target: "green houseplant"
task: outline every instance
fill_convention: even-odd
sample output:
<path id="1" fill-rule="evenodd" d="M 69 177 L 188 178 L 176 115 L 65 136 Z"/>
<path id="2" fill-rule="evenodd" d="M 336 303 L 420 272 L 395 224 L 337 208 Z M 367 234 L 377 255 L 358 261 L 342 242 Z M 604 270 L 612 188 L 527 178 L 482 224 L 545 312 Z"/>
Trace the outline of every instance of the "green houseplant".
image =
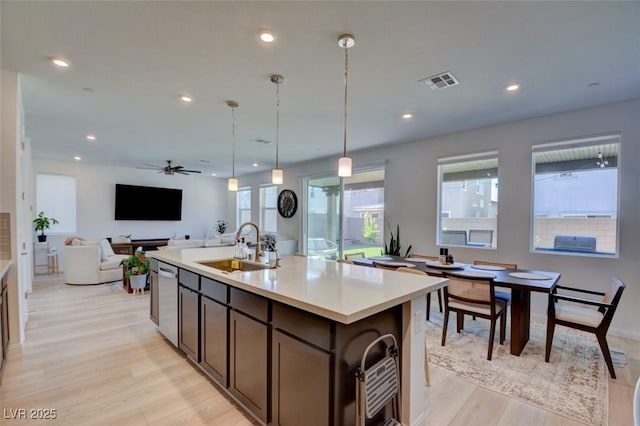
<path id="1" fill-rule="evenodd" d="M 59 223 L 57 219 L 45 217 L 43 211 L 40 211 L 37 217 L 33 220 L 35 232 L 39 231 L 42 232 L 38 236 L 38 242 L 45 242 L 47 237 L 44 233 L 45 229 L 49 229 L 51 226 Z"/>
<path id="2" fill-rule="evenodd" d="M 401 247 L 400 240 L 399 225 L 397 225 L 396 231 L 396 235 L 394 236 L 393 232 L 388 224 L 390 236 L 389 244 L 385 240 L 384 250 L 384 254 L 388 255 L 401 256 Z M 409 257 L 412 249 L 412 245 L 409 245 L 403 257 Z"/>
<path id="3" fill-rule="evenodd" d="M 131 288 L 134 290 L 134 294 L 140 290 L 145 288 L 147 281 L 147 276 L 150 271 L 150 263 L 149 261 L 143 252 L 137 252 L 133 255 L 132 255 L 127 258 L 122 260 L 120 264 L 125 267 L 125 276 L 129 280 Z"/>

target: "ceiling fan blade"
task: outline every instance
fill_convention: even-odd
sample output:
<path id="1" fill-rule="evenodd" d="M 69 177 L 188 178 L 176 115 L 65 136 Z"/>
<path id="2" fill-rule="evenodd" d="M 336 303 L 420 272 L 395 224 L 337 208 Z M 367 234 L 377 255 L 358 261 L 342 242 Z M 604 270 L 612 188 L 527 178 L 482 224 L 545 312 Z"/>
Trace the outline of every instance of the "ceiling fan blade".
<path id="1" fill-rule="evenodd" d="M 156 167 L 136 167 L 136 169 L 151 170 L 162 170 L 162 168 Z"/>
<path id="2" fill-rule="evenodd" d="M 176 173 L 184 175 L 188 175 L 190 174 L 180 170 L 175 170 L 174 173 Z"/>
<path id="3" fill-rule="evenodd" d="M 180 172 L 197 173 L 201 173 L 201 171 L 197 170 L 193 170 L 181 169 Z"/>

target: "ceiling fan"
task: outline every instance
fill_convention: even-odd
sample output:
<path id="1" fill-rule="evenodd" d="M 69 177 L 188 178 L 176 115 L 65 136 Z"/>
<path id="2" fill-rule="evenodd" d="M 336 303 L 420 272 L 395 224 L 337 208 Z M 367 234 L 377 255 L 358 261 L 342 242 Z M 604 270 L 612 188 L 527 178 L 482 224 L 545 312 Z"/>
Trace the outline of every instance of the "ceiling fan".
<path id="1" fill-rule="evenodd" d="M 167 165 L 163 167 L 162 166 L 158 166 L 147 164 L 145 164 L 146 167 L 137 167 L 140 169 L 147 169 L 158 170 L 158 173 L 164 173 L 165 175 L 169 175 L 180 174 L 187 175 L 191 173 L 202 173 L 198 170 L 190 170 L 186 169 L 182 166 L 178 165 L 179 166 L 173 166 L 171 160 L 166 160 Z"/>

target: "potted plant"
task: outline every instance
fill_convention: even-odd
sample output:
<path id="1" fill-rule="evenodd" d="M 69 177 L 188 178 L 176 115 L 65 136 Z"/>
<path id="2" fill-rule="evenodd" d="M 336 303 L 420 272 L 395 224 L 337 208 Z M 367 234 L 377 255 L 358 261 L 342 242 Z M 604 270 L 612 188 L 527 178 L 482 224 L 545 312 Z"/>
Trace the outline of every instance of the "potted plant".
<path id="1" fill-rule="evenodd" d="M 141 251 L 122 260 L 120 264 L 125 267 L 125 276 L 129 280 L 131 288 L 134 290 L 134 294 L 138 292 L 138 290 L 143 290 L 146 286 L 147 280 L 147 276 L 150 270 L 150 263 L 143 252 Z"/>
<path id="2" fill-rule="evenodd" d="M 46 242 L 47 237 L 44 233 L 45 229 L 49 229 L 51 226 L 59 223 L 57 219 L 45 217 L 43 211 L 40 211 L 37 217 L 33 220 L 35 232 L 39 231 L 42 233 L 37 236 L 39 242 Z"/>
<path id="3" fill-rule="evenodd" d="M 394 236 L 393 232 L 388 225 L 390 236 L 389 244 L 387 245 L 386 240 L 384 246 L 384 254 L 388 255 L 401 256 L 401 250 L 399 229 L 399 225 L 397 225 L 396 235 Z M 409 245 L 403 257 L 409 257 L 412 249 L 412 245 Z"/>

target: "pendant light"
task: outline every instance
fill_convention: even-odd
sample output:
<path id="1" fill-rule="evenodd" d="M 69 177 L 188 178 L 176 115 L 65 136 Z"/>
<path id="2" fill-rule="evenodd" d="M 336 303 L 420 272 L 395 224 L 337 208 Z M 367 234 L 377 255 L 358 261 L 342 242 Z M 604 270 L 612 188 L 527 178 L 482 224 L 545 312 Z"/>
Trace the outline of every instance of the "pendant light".
<path id="1" fill-rule="evenodd" d="M 338 39 L 338 46 L 344 49 L 345 55 L 344 101 L 344 131 L 343 154 L 338 163 L 338 177 L 350 177 L 352 174 L 352 159 L 347 156 L 347 104 L 348 82 L 348 49 L 355 45 L 355 40 L 352 34 L 343 34 Z"/>
<path id="2" fill-rule="evenodd" d="M 227 105 L 231 108 L 232 112 L 232 136 L 233 140 L 232 151 L 232 177 L 228 181 L 228 191 L 238 191 L 238 181 L 235 177 L 235 147 L 236 143 L 235 126 L 235 109 L 239 106 L 238 102 L 231 100 L 227 101 Z"/>
<path id="3" fill-rule="evenodd" d="M 272 171 L 272 184 L 278 185 L 283 183 L 283 170 L 279 168 L 279 124 L 280 106 L 279 87 L 284 81 L 284 77 L 281 75 L 275 74 L 270 76 L 270 81 L 276 85 L 276 152 L 275 167 Z"/>

